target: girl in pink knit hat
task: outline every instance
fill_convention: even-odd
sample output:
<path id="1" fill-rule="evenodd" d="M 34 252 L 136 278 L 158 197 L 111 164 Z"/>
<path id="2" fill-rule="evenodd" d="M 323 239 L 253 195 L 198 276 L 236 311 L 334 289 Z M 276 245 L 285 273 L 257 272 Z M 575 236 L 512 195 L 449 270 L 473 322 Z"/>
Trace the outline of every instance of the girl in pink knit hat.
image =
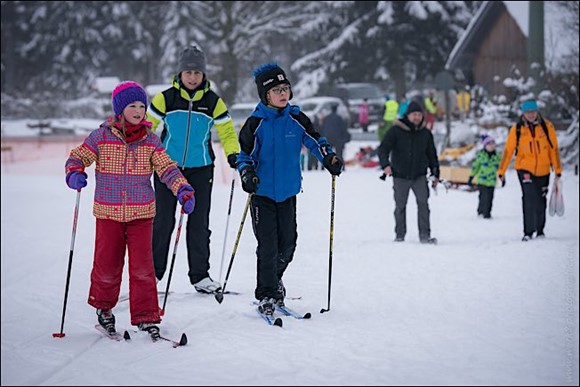
<path id="1" fill-rule="evenodd" d="M 159 310 L 152 254 L 152 238 L 153 220 L 156 211 L 154 190 L 151 185 L 151 175 L 155 171 L 160 179 L 178 198 L 185 213 L 191 213 L 195 205 L 194 191 L 177 167 L 177 163 L 169 158 L 158 136 L 150 131 L 151 123 L 146 121 L 147 97 L 145 90 L 137 82 L 127 81 L 117 85 L 112 94 L 112 104 L 114 115 L 89 134 L 82 144 L 72 150 L 65 164 L 66 182 L 70 188 L 79 191 L 87 185 L 86 168 L 95 163 L 95 188 L 93 214 L 96 218 L 96 229 L 94 257 L 88 303 L 96 309 L 99 324 L 95 327 L 105 334 L 116 336 L 115 319 L 112 310 L 118 302 L 126 249 L 129 257 L 129 289 L 131 324 L 148 333 L 154 341 L 159 339 L 159 328 L 155 325 L 161 322 Z"/>

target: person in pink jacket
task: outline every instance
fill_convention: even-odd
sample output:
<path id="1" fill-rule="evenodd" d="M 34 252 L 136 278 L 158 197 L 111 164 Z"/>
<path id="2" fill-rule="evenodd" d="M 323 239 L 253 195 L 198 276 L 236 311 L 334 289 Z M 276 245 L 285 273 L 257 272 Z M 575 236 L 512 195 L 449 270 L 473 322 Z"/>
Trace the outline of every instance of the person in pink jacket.
<path id="1" fill-rule="evenodd" d="M 81 145 L 71 150 L 65 165 L 66 183 L 72 189 L 79 191 L 87 185 L 86 168 L 95 163 L 95 188 L 93 214 L 96 218 L 96 231 L 94 257 L 88 303 L 97 309 L 98 323 L 111 335 L 116 334 L 115 319 L 112 310 L 118 302 L 124 264 L 125 252 L 128 248 L 130 312 L 132 324 L 149 333 L 152 339 L 158 339 L 160 318 L 152 253 L 152 227 L 155 214 L 155 195 L 151 183 L 152 172 L 156 172 L 160 179 L 178 198 L 185 213 L 191 213 L 195 206 L 194 191 L 177 167 L 177 163 L 169 158 L 158 136 L 150 131 L 151 123 L 145 120 L 148 103 L 146 91 L 137 82 L 127 81 L 118 85 L 112 92 L 112 103 L 114 115 L 89 134 Z"/>

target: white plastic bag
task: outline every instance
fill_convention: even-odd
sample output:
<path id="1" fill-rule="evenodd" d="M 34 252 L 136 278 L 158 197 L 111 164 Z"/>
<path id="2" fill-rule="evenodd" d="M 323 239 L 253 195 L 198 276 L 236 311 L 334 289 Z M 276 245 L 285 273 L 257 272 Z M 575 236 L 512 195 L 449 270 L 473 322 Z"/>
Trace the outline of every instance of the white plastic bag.
<path id="1" fill-rule="evenodd" d="M 557 178 L 554 182 L 552 189 L 551 195 L 550 195 L 548 211 L 550 216 L 554 216 L 555 214 L 559 216 L 563 216 L 565 211 L 563 196 L 563 181 L 561 178 Z"/>

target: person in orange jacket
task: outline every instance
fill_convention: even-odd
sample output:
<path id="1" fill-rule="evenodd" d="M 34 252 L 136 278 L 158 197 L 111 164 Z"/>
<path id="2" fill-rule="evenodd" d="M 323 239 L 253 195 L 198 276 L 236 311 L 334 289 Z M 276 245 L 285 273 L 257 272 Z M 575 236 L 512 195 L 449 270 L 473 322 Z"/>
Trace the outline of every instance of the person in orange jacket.
<path id="1" fill-rule="evenodd" d="M 511 127 L 506 142 L 498 170 L 498 176 L 502 183 L 502 187 L 505 186 L 505 174 L 514 153 L 516 154 L 515 165 L 522 191 L 524 231 L 523 241 L 529 241 L 536 232 L 536 238 L 545 238 L 544 229 L 546 218 L 546 205 L 551 169 L 556 173 L 556 182 L 561 176 L 562 168 L 560 158 L 557 136 L 553 124 L 542 117 L 538 111 L 538 106 L 536 100 L 529 100 L 522 103 L 520 107 L 522 112 L 519 122 Z"/>

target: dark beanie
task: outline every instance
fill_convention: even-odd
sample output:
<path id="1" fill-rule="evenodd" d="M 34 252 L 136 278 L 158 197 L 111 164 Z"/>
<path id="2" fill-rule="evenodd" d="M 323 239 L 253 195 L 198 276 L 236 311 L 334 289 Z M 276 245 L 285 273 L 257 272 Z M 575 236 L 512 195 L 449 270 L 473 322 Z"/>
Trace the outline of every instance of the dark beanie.
<path id="1" fill-rule="evenodd" d="M 184 49 L 181 54 L 178 63 L 178 72 L 180 73 L 183 71 L 200 71 L 206 74 L 206 58 L 204 52 L 200 50 L 197 46 L 191 46 Z"/>
<path id="2" fill-rule="evenodd" d="M 260 99 L 263 104 L 268 105 L 267 92 L 274 87 L 281 84 L 286 84 L 291 85 L 284 71 L 279 67 L 277 63 L 274 62 L 263 65 L 256 69 L 253 73 L 257 87 L 258 94 Z M 290 90 L 290 100 L 293 96 L 292 91 Z"/>
<path id="3" fill-rule="evenodd" d="M 411 101 L 408 106 L 406 114 L 408 115 L 413 112 L 418 112 L 423 113 L 423 110 L 421 106 L 418 102 L 415 101 Z"/>

